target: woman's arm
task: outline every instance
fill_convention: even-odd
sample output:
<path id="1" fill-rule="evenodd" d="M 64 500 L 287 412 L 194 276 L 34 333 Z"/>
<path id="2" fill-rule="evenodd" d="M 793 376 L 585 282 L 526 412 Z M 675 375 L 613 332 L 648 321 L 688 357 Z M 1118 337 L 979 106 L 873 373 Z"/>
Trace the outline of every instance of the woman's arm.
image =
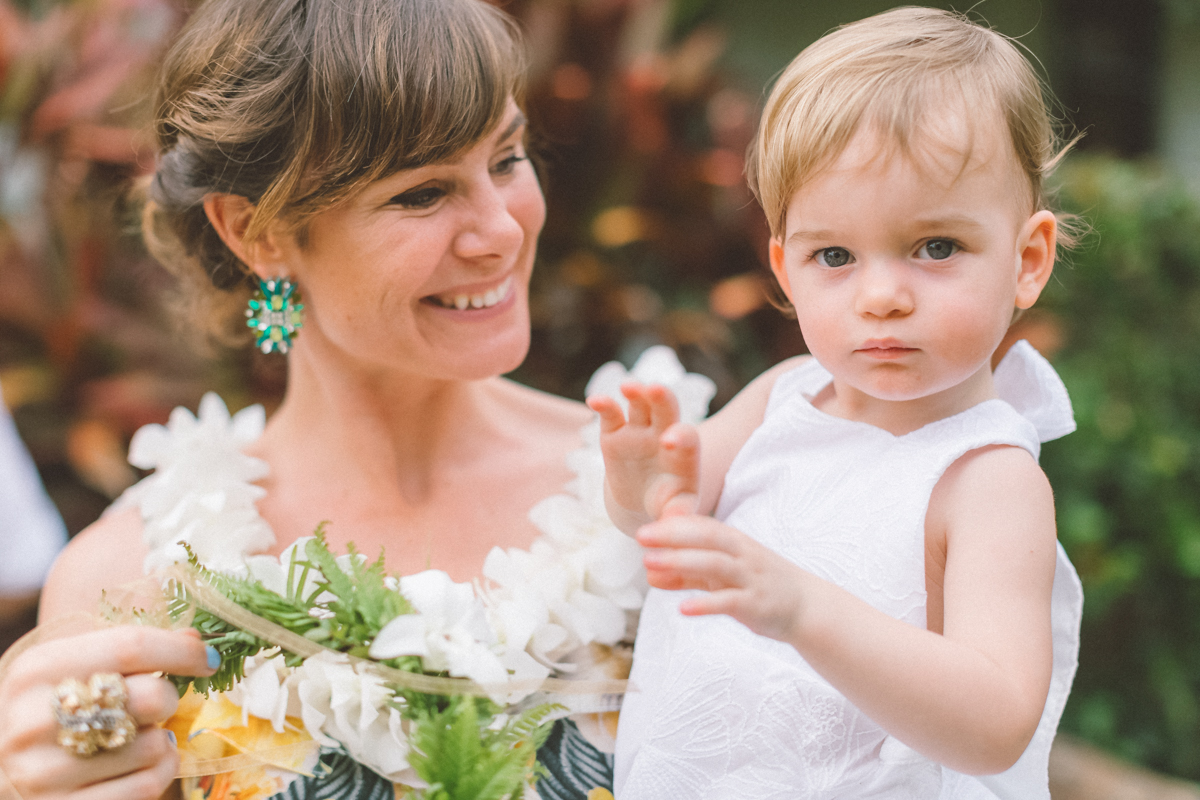
<path id="1" fill-rule="evenodd" d="M 141 538 L 142 524 L 139 512 L 135 509 L 128 509 L 102 518 L 74 537 L 54 562 L 43 589 L 38 617 L 42 623 L 73 613 L 95 613 L 103 593 L 134 582 L 144 577 L 142 566 L 147 549 Z"/>
<path id="2" fill-rule="evenodd" d="M 729 614 L 760 634 L 791 644 L 830 683 L 892 735 L 937 762 L 969 774 L 1002 772 L 1018 759 L 1036 729 L 1045 702 L 1051 673 L 1050 599 L 1056 558 L 1053 501 L 1045 476 L 1026 452 L 1010 447 L 991 447 L 970 453 L 950 468 L 935 489 L 927 518 L 927 535 L 945 536 L 944 631 L 940 634 L 897 621 L 837 586 L 810 574 L 731 527 L 699 516 L 667 518 L 641 529 L 637 540 L 649 549 L 645 558 L 650 584 L 666 589 L 699 588 L 711 592 L 682 602 L 683 614 Z"/>
<path id="3" fill-rule="evenodd" d="M 154 673 L 208 676 L 215 672 L 210 654 L 195 630 L 171 631 L 139 626 L 120 626 L 74 635 L 34 645 L 12 661 L 0 679 L 0 769 L 24 800 L 152 800 L 160 797 L 175 778 L 179 757 L 175 746 L 157 725 L 174 714 L 178 701 L 174 687 Z M 71 542 L 55 563 L 44 590 L 41 611 L 43 623 L 76 613 L 95 614 L 102 589 L 113 589 L 141 577 L 141 562 L 145 552 L 140 536 L 141 523 L 136 510 L 102 519 Z M 136 740 L 122 748 L 90 758 L 78 757 L 56 744 L 58 725 L 52 707 L 53 688 L 68 676 L 84 681 L 97 672 L 115 672 L 125 676 L 128 689 L 127 709 L 139 728 Z"/>

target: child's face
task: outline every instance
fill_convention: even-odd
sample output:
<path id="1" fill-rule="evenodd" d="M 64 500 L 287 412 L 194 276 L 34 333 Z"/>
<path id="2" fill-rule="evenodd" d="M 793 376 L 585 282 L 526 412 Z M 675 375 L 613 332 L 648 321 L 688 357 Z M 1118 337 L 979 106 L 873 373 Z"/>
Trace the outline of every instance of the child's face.
<path id="1" fill-rule="evenodd" d="M 940 395 L 951 404 L 942 411 L 956 413 L 991 392 L 989 360 L 1006 332 L 1015 308 L 1032 306 L 1048 277 L 1053 263 L 1055 223 L 1051 212 L 1029 213 L 1028 188 L 1005 138 L 980 132 L 964 167 L 962 149 L 940 144 L 923 147 L 916 158 L 902 155 L 868 128 L 857 133 L 841 156 L 794 195 L 787 209 L 784 239 L 771 241 L 771 265 L 793 304 L 808 348 L 834 376 L 837 392 L 862 392 L 865 400 L 908 401 Z"/>

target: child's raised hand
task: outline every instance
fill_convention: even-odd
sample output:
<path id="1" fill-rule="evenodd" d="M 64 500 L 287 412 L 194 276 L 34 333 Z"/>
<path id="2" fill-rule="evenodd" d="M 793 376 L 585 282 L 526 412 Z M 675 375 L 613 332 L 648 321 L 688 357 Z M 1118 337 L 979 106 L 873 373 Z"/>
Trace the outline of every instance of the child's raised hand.
<path id="1" fill-rule="evenodd" d="M 588 398 L 588 405 L 601 416 L 601 448 L 605 461 L 609 510 L 617 525 L 630 534 L 641 524 L 664 515 L 694 512 L 698 503 L 699 473 L 699 438 L 694 428 L 679 423 L 679 409 L 674 395 L 663 386 L 626 383 L 620 389 L 629 402 L 628 421 L 615 400 L 602 396 Z"/>
<path id="2" fill-rule="evenodd" d="M 647 549 L 644 558 L 649 585 L 668 590 L 703 589 L 710 593 L 682 601 L 680 611 L 686 615 L 726 614 L 741 622 L 756 633 L 789 643 L 794 641 L 803 607 L 802 589 L 810 574 L 736 529 L 709 517 L 694 515 L 675 515 L 644 526 L 638 531 L 637 540 Z"/>

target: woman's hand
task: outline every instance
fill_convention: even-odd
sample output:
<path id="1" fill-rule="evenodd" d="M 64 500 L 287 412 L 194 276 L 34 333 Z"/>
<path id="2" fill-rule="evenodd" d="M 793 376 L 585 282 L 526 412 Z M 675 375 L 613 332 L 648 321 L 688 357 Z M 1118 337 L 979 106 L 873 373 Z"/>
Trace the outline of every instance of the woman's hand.
<path id="1" fill-rule="evenodd" d="M 0 768 L 23 800 L 151 800 L 164 794 L 177 772 L 179 756 L 166 731 L 156 726 L 173 715 L 179 701 L 172 684 L 152 673 L 165 672 L 182 675 L 211 676 L 209 653 L 195 630 L 169 631 L 146 627 L 124 626 L 79 635 L 36 645 L 15 659 L 0 685 Z M 77 756 L 57 744 L 58 724 L 54 711 L 55 686 L 68 677 L 86 681 L 93 673 L 114 672 L 125 675 L 128 692 L 127 710 L 139 728 L 136 741 L 121 748 L 89 757 Z"/>
<path id="2" fill-rule="evenodd" d="M 644 559 L 649 583 L 658 588 L 670 590 L 689 589 L 707 589 L 708 594 L 687 599 L 680 604 L 680 611 L 686 615 L 724 614 L 731 616 L 758 634 L 789 643 L 795 642 L 798 620 L 804 606 L 802 592 L 809 573 L 736 529 L 709 517 L 688 515 L 667 517 L 638 530 L 637 541 L 647 549 Z"/>

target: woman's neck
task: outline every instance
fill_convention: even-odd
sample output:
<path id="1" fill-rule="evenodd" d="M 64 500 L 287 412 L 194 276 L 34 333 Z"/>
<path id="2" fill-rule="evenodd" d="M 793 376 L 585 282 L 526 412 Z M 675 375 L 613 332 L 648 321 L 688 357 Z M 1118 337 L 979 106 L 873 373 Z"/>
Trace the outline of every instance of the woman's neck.
<path id="1" fill-rule="evenodd" d="M 368 372 L 355 365 L 317 362 L 298 347 L 291 355 L 286 399 L 272 418 L 261 444 L 275 467 L 281 459 L 305 458 L 320 461 L 313 469 L 353 481 L 364 488 L 400 493 L 407 503 L 419 505 L 429 490 L 431 476 L 471 458 L 480 442 L 495 432 L 489 418 L 489 405 L 485 400 L 495 379 L 480 381 L 437 380 L 424 376 L 381 371 Z"/>

